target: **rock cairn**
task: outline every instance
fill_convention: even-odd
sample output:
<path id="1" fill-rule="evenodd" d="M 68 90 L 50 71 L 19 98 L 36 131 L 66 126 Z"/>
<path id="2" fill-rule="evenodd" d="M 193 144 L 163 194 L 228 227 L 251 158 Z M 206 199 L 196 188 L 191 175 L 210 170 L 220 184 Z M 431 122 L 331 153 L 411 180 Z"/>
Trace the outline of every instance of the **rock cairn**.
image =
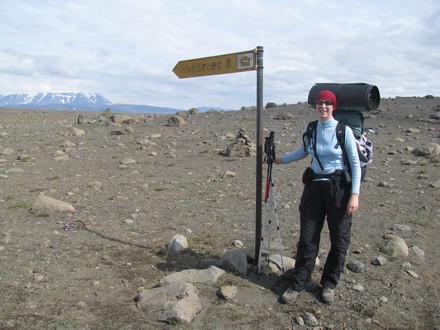
<path id="1" fill-rule="evenodd" d="M 241 128 L 238 133 L 234 142 L 229 145 L 226 150 L 225 155 L 228 157 L 253 157 L 256 153 L 256 146 L 252 142 L 249 137 L 245 129 Z"/>

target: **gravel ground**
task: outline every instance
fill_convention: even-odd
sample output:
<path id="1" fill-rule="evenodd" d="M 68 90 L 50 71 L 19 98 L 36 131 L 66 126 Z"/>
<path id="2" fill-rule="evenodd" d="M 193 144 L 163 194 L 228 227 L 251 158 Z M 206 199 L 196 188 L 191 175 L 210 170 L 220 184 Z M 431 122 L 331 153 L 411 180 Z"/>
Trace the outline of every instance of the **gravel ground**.
<path id="1" fill-rule="evenodd" d="M 354 215 L 352 243 L 346 261 L 359 260 L 365 265 L 365 272 L 357 273 L 346 270 L 337 289 L 335 302 L 329 306 L 319 301 L 319 289 L 312 287 L 293 306 L 278 304 L 277 298 L 285 281 L 279 276 L 258 276 L 251 272 L 245 277 L 226 272 L 215 285 L 197 285 L 204 308 L 190 324 L 168 324 L 155 322 L 143 311 L 136 308 L 134 298 L 139 290 L 156 286 L 160 278 L 172 272 L 199 267 L 205 258 L 219 258 L 227 251 L 234 249 L 233 240 L 241 240 L 246 248 L 253 249 L 255 241 L 255 157 L 231 158 L 222 155 L 231 141 L 227 133 L 236 134 L 243 127 L 255 143 L 256 113 L 254 109 L 185 115 L 186 124 L 174 127 L 166 126 L 169 115 L 133 115 L 134 123 L 117 126 L 99 120 L 99 113 L 83 112 L 84 124 L 76 124 L 78 112 L 0 109 L 0 329 L 7 329 L 269 329 L 307 328 L 298 325 L 298 317 L 308 313 L 316 317 L 319 329 L 432 329 L 440 327 L 439 298 L 439 224 L 440 218 L 439 165 L 428 158 L 415 156 L 410 151 L 440 140 L 439 119 L 430 119 L 440 104 L 440 98 L 397 98 L 382 100 L 379 110 L 366 114 L 366 126 L 375 128 L 380 135 L 369 135 L 375 144 L 375 157 L 362 186 L 360 211 Z M 300 176 L 310 160 L 305 160 L 288 166 L 275 166 L 273 173 L 280 220 L 280 233 L 285 256 L 294 257 L 299 231 L 299 215 L 297 209 L 302 187 Z M 265 135 L 274 130 L 278 153 L 289 152 L 301 142 L 301 133 L 306 123 L 314 119 L 314 111 L 304 103 L 264 109 Z M 394 230 L 395 234 L 403 238 L 410 249 L 408 257 L 389 257 L 383 266 L 372 265 L 372 261 L 383 253 L 384 235 L 392 231 L 394 225 L 406 225 L 406 230 Z M 71 214 L 61 212 L 31 213 L 30 208 L 40 193 L 70 203 L 77 211 Z M 167 255 L 166 244 L 176 234 L 186 235 L 190 248 L 177 255 Z M 238 296 L 229 301 L 218 298 L 215 292 L 222 285 L 238 286 Z M 323 265 L 329 246 L 327 229 L 322 234 L 320 260 Z M 70 220 L 76 230 L 64 231 L 64 225 Z M 318 265 L 313 280 L 318 283 L 321 269 Z M 234 172 L 234 176 L 224 177 L 226 171 Z M 424 256 L 417 253 L 415 246 L 424 251 Z M 84 130 L 83 136 L 73 128 Z M 290 114 L 289 118 L 281 119 L 283 114 Z"/>

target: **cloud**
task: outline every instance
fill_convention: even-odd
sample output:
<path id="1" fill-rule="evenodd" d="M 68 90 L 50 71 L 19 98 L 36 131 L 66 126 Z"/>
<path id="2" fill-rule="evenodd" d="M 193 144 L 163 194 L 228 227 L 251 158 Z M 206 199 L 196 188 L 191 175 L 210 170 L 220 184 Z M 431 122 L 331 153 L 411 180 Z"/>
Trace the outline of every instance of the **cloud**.
<path id="1" fill-rule="evenodd" d="M 100 92 L 115 103 L 133 103 L 182 108 L 209 105 L 235 109 L 256 103 L 256 72 L 251 72 L 180 80 L 171 72 L 177 61 L 248 50 L 260 45 L 264 47 L 264 100 L 280 103 L 293 103 L 306 100 L 310 88 L 317 82 L 369 82 L 377 85 L 385 97 L 440 94 L 439 49 L 440 41 L 438 16 L 440 8 L 435 0 L 426 0 L 423 6 L 413 1 L 386 1 L 372 0 L 367 3 L 346 0 L 325 2 L 314 0 L 289 1 L 285 0 L 214 1 L 192 0 L 185 1 L 169 0 L 60 1 L 51 0 L 31 1 L 0 2 L 0 9 L 4 14 L 1 30 L 3 43 L 0 47 L 0 94 L 56 90 L 94 92 Z"/>
<path id="2" fill-rule="evenodd" d="M 0 50 L 0 74 L 6 76 L 10 76 L 29 77 L 33 75 L 34 71 L 34 64 L 33 60 L 29 57 L 25 55 L 16 53 L 10 49 Z"/>

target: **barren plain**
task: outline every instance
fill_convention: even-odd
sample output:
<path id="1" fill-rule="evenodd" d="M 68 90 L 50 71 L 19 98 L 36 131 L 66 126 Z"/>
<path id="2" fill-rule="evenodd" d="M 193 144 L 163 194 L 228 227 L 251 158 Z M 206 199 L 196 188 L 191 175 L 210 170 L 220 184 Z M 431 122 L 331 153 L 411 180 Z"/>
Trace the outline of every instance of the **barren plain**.
<path id="1" fill-rule="evenodd" d="M 214 285 L 198 285 L 203 308 L 191 323 L 158 323 L 136 307 L 134 299 L 139 290 L 154 287 L 164 275 L 187 269 L 199 269 L 206 258 L 219 258 L 234 248 L 233 241 L 240 240 L 247 249 L 255 245 L 255 190 L 256 170 L 255 157 L 225 157 L 224 152 L 242 127 L 255 144 L 256 120 L 255 107 L 232 111 L 187 112 L 180 114 L 185 122 L 175 126 L 166 125 L 170 115 L 131 114 L 132 122 L 118 125 L 100 118 L 101 113 L 0 109 L 0 329 L 307 329 L 298 324 L 298 317 L 310 312 L 318 321 L 317 329 L 440 329 L 440 230 L 440 173 L 438 156 L 414 154 L 414 150 L 440 143 L 440 98 L 429 97 L 382 99 L 379 109 L 365 114 L 367 127 L 373 127 L 379 134 L 369 136 L 375 145 L 375 156 L 362 186 L 360 211 L 354 215 L 352 242 L 346 261 L 359 260 L 366 265 L 363 273 L 345 272 L 337 289 L 335 302 L 330 305 L 321 303 L 315 291 L 305 293 L 294 306 L 277 303 L 279 276 L 259 276 L 251 271 L 245 277 L 228 272 Z M 301 176 L 309 160 L 286 166 L 274 166 L 274 174 L 282 244 L 288 248 L 282 254 L 294 258 L 299 231 L 299 215 L 297 209 L 302 188 Z M 288 152 L 301 143 L 302 130 L 307 122 L 315 119 L 314 109 L 303 103 L 292 105 L 280 105 L 263 111 L 264 133 L 274 131 L 278 154 Z M 373 260 L 383 254 L 384 235 L 391 232 L 404 239 L 410 250 L 409 255 L 397 257 L 385 256 L 388 261 L 381 266 L 371 264 Z M 61 212 L 33 213 L 29 211 L 40 193 L 71 204 L 75 209 L 74 213 Z M 190 245 L 185 251 L 174 255 L 167 254 L 166 245 L 176 233 L 186 236 Z M 237 286 L 239 292 L 231 301 L 218 298 L 215 291 L 223 285 Z M 328 232 L 323 230 L 320 257 L 322 265 L 329 247 Z M 313 279 L 319 280 L 320 267 L 316 268 Z M 77 123 L 78 113 L 84 117 L 81 125 Z M 65 230 L 69 221 L 73 230 Z"/>

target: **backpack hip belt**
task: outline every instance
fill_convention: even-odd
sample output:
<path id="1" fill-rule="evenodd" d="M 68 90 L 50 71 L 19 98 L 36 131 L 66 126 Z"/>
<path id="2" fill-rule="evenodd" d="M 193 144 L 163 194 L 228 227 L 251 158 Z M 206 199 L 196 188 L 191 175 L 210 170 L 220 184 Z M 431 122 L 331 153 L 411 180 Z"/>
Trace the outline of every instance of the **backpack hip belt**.
<path id="1" fill-rule="evenodd" d="M 333 181 L 341 182 L 345 184 L 350 184 L 351 182 L 351 176 L 348 170 L 336 170 L 335 172 L 328 174 L 319 174 L 314 172 L 312 168 L 308 167 L 304 173 L 303 176 L 303 183 L 305 184 L 310 183 L 314 181 L 318 181 L 322 179 Z"/>
<path id="2" fill-rule="evenodd" d="M 338 170 L 334 172 L 329 174 L 320 174 L 314 173 L 312 177 L 312 180 L 325 179 L 329 179 L 334 180 L 338 179 L 341 175 L 341 171 L 339 170 Z"/>

